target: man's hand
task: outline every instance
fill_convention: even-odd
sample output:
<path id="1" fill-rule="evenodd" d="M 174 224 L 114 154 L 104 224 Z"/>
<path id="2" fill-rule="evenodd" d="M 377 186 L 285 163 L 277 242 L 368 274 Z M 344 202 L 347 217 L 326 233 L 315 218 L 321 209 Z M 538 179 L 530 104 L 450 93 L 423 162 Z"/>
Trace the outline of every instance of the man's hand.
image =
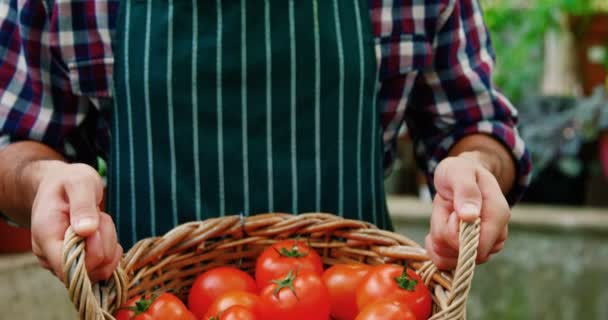
<path id="1" fill-rule="evenodd" d="M 122 247 L 118 243 L 114 223 L 109 215 L 100 211 L 99 207 L 103 196 L 103 185 L 100 177 L 94 169 L 84 164 L 69 164 L 59 161 L 34 161 L 24 168 L 24 176 L 37 185 L 31 218 L 32 244 L 33 253 L 38 257 L 41 265 L 51 271 L 60 278 L 63 278 L 62 263 L 62 250 L 64 235 L 67 229 L 71 225 L 76 233 L 86 238 L 86 249 L 85 264 L 92 282 L 108 279 L 117 266 L 123 253 Z"/>
<path id="2" fill-rule="evenodd" d="M 486 136 L 477 135 L 463 139 L 451 152 L 451 156 L 440 162 L 436 169 L 434 177 L 434 185 L 437 192 L 433 202 L 430 231 L 425 240 L 425 245 L 428 253 L 436 266 L 441 269 L 454 269 L 457 263 L 459 243 L 459 221 L 473 222 L 479 217 L 481 221 L 477 263 L 486 263 L 492 254 L 499 252 L 503 248 L 508 235 L 508 225 L 511 215 L 510 207 L 504 195 L 509 189 L 513 183 L 515 172 L 514 164 L 505 148 L 496 141 Z"/>

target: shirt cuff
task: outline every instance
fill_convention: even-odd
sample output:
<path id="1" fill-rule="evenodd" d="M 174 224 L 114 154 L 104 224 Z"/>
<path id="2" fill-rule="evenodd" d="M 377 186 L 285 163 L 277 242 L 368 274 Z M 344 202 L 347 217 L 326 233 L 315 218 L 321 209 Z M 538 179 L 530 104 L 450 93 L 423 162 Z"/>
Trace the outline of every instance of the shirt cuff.
<path id="1" fill-rule="evenodd" d="M 429 186 L 433 195 L 436 191 L 432 185 L 434 171 L 440 161 L 447 157 L 450 149 L 459 141 L 466 136 L 473 134 L 486 134 L 495 139 L 503 145 L 510 151 L 515 163 L 516 171 L 516 175 L 514 185 L 506 196 L 507 201 L 511 207 L 521 200 L 530 183 L 532 167 L 530 155 L 517 131 L 517 129 L 502 122 L 496 121 L 482 121 L 470 126 L 458 129 L 442 140 L 432 154 L 426 158 L 427 177 L 429 180 Z M 418 157 L 422 156 L 418 151 Z"/>

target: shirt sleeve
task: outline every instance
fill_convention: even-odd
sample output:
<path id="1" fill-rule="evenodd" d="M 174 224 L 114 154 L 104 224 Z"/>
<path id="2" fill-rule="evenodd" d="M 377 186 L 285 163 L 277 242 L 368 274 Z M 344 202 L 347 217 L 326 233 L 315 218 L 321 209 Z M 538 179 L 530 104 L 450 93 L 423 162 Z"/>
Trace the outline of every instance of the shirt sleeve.
<path id="1" fill-rule="evenodd" d="M 48 7 L 49 1 L 22 1 L 12 0 L 0 2 L 0 69 L 0 149 L 18 141 L 29 140 L 41 142 L 62 154 L 69 160 L 83 162 L 94 162 L 94 147 L 93 138 L 95 134 L 90 128 L 97 121 L 94 119 L 96 111 L 89 98 L 83 95 L 74 94 L 68 66 L 60 49 L 66 46 L 59 46 L 57 27 L 57 7 Z"/>
<path id="2" fill-rule="evenodd" d="M 492 78 L 494 55 L 490 37 L 484 22 L 480 6 L 477 0 L 449 1 L 439 21 L 444 21 L 439 27 L 433 43 L 433 61 L 431 67 L 420 72 L 416 77 L 405 113 L 408 130 L 413 140 L 418 163 L 426 172 L 430 182 L 433 182 L 433 172 L 439 162 L 446 157 L 450 149 L 462 138 L 471 134 L 486 134 L 494 138 L 510 151 L 515 162 L 517 174 L 515 184 L 507 197 L 508 202 L 513 205 L 520 200 L 529 183 L 531 168 L 530 156 L 517 130 L 518 112 L 511 104 L 493 85 Z M 435 192 L 431 183 L 431 191 Z"/>

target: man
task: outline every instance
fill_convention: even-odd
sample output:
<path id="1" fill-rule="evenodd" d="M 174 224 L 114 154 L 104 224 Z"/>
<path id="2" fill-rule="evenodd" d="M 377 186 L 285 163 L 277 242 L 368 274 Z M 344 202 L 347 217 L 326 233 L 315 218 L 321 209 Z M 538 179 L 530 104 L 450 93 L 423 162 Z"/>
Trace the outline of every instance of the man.
<path id="1" fill-rule="evenodd" d="M 516 131 L 516 110 L 491 86 L 492 50 L 479 5 L 475 0 L 412 1 L 324 0 L 206 1 L 13 1 L 1 3 L 0 121 L 2 148 L 0 155 L 0 210 L 13 221 L 32 227 L 34 252 L 43 266 L 60 275 L 62 238 L 68 225 L 87 238 L 87 267 L 93 280 L 108 278 L 125 248 L 141 238 L 161 234 L 182 222 L 229 214 L 322 211 L 371 222 L 385 229 L 392 229 L 385 203 L 382 181 L 392 162 L 396 134 L 405 122 L 414 140 L 419 164 L 427 173 L 435 194 L 429 235 L 425 242 L 430 256 L 439 268 L 454 268 L 458 251 L 457 221 L 482 218 L 478 263 L 482 263 L 504 246 L 511 205 L 515 204 L 528 182 L 530 160 Z M 93 167 L 97 154 L 109 161 L 108 190 Z"/>

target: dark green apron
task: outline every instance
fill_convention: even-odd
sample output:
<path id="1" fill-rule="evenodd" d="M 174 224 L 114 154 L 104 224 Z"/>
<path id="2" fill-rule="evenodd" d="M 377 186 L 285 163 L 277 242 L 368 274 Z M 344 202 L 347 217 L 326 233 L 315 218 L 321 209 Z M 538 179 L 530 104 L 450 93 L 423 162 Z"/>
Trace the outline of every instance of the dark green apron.
<path id="1" fill-rule="evenodd" d="M 376 101 L 377 67 L 367 0 L 267 0 L 263 1 L 179 0 L 122 0 L 115 42 L 115 107 L 113 120 L 108 193 L 109 212 L 115 217 L 121 243 L 127 248 L 141 238 L 159 235 L 184 222 L 234 214 L 250 215 L 267 212 L 326 212 L 371 222 L 385 229 L 392 229 L 386 209 L 383 184 L 381 127 Z"/>

